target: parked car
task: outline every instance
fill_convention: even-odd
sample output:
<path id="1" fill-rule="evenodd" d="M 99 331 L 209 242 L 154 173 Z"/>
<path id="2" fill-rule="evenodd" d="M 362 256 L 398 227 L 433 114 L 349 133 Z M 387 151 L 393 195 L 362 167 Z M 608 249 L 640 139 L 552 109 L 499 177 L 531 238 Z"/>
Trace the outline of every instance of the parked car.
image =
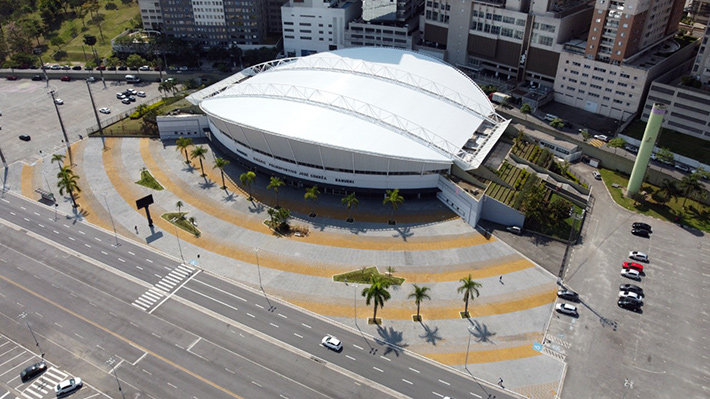
<path id="1" fill-rule="evenodd" d="M 74 66 L 73 65 L 72 70 L 76 70 L 80 71 L 82 68 L 83 67 L 76 65 L 78 66 Z"/>
<path id="2" fill-rule="evenodd" d="M 116 96 L 117 99 L 121 100 L 125 98 L 126 97 L 125 94 L 121 93 L 117 93 Z"/>
<path id="3" fill-rule="evenodd" d="M 117 69 L 117 67 L 115 66 L 111 66 L 107 67 L 107 70 L 110 71 L 116 71 Z"/>
<path id="4" fill-rule="evenodd" d="M 146 97 L 146 93 L 142 91 L 138 91 L 135 95 L 139 97 Z"/>
<path id="5" fill-rule="evenodd" d="M 680 163 L 676 163 L 675 166 L 675 168 L 682 172 L 686 173 L 690 173 L 691 170 L 689 166 Z"/>
<path id="6" fill-rule="evenodd" d="M 633 300 L 626 298 L 620 298 L 617 302 L 618 306 L 625 309 L 635 311 L 639 311 L 643 304 L 644 303 Z"/>
<path id="7" fill-rule="evenodd" d="M 145 65 L 139 68 L 140 71 L 149 71 L 151 70 L 149 66 Z"/>
<path id="8" fill-rule="evenodd" d="M 328 335 L 322 338 L 321 344 L 327 348 L 328 348 L 337 352 L 341 351 L 342 349 L 342 342 L 334 336 Z"/>
<path id="9" fill-rule="evenodd" d="M 27 142 L 31 140 L 31 136 L 30 135 L 22 134 L 24 135 L 20 135 L 19 138 L 20 140 L 25 141 Z"/>
<path id="10" fill-rule="evenodd" d="M 63 99 L 57 98 L 54 100 L 55 104 L 59 105 L 63 105 L 64 103 Z"/>
<path id="11" fill-rule="evenodd" d="M 556 311 L 559 313 L 575 317 L 578 315 L 577 307 L 566 303 L 558 303 L 555 307 Z"/>
<path id="12" fill-rule="evenodd" d="M 648 262 L 648 256 L 644 253 L 637 251 L 630 251 L 629 254 L 629 258 L 643 262 Z"/>
<path id="13" fill-rule="evenodd" d="M 107 69 L 106 68 L 104 65 L 100 65 L 96 67 L 96 71 L 97 70 L 103 71 Z"/>
<path id="14" fill-rule="evenodd" d="M 522 235 L 522 228 L 517 226 L 510 226 L 506 227 L 506 229 L 507 231 L 517 235 Z"/>
<path id="15" fill-rule="evenodd" d="M 630 269 L 622 269 L 621 272 L 621 276 L 638 281 L 642 280 L 641 279 L 641 276 L 639 271 L 638 270 Z"/>
<path id="16" fill-rule="evenodd" d="M 641 302 L 643 302 L 643 296 L 635 292 L 627 291 L 620 291 L 618 295 L 620 299 L 621 298 L 626 298 L 634 300 Z"/>
<path id="17" fill-rule="evenodd" d="M 25 368 L 20 374 L 21 380 L 23 383 L 28 381 L 32 379 L 46 371 L 47 367 L 46 363 L 43 360 L 42 362 L 36 363 Z"/>
<path id="18" fill-rule="evenodd" d="M 134 89 L 133 89 L 130 88 L 125 91 L 127 92 L 131 95 L 136 95 L 137 93 L 138 92 Z"/>
<path id="19" fill-rule="evenodd" d="M 593 135 L 594 139 L 596 139 L 600 140 L 604 142 L 608 142 L 609 140 L 609 138 L 605 135 Z"/>
<path id="20" fill-rule="evenodd" d="M 120 101 L 124 104 L 130 104 L 131 102 L 129 98 L 124 98 Z"/>
<path id="21" fill-rule="evenodd" d="M 627 144 L 624 147 L 624 149 L 632 153 L 637 154 L 639 150 L 639 147 L 633 145 Z"/>
<path id="22" fill-rule="evenodd" d="M 632 223 L 632 228 L 635 229 L 643 229 L 649 231 L 651 234 L 652 232 L 652 227 L 648 224 L 640 222 L 634 222 L 636 223 Z"/>
<path id="23" fill-rule="evenodd" d="M 560 298 L 568 300 L 575 302 L 579 302 L 579 297 L 577 293 L 571 290 L 567 289 L 561 289 L 557 291 L 557 296 Z"/>
<path id="24" fill-rule="evenodd" d="M 9 75 L 5 78 L 8 80 L 13 81 L 18 80 L 18 76 L 14 75 Z"/>
<path id="25" fill-rule="evenodd" d="M 90 78 L 89 76 L 86 80 L 89 82 L 95 82 L 96 80 L 96 78 L 92 76 Z"/>
<path id="26" fill-rule="evenodd" d="M 84 66 L 84 68 L 83 69 L 87 71 L 89 71 L 93 70 L 93 67 L 89 66 Z"/>
<path id="27" fill-rule="evenodd" d="M 117 69 L 120 71 L 126 71 L 128 68 L 126 66 L 122 65 L 123 66 L 119 66 Z"/>
<path id="28" fill-rule="evenodd" d="M 128 97 L 128 98 L 130 102 L 134 102 L 136 101 L 136 97 L 132 95 Z"/>
<path id="29" fill-rule="evenodd" d="M 594 178 L 597 180 L 602 180 L 602 178 L 601 174 L 597 171 L 593 171 L 592 173 Z"/>
<path id="30" fill-rule="evenodd" d="M 636 285 L 632 284 L 620 284 L 619 289 L 621 291 L 627 291 L 636 292 L 640 294 L 643 294 L 643 289 L 640 287 Z"/>
<path id="31" fill-rule="evenodd" d="M 636 270 L 640 272 L 643 272 L 643 265 L 633 262 L 623 262 L 622 267 L 625 269 L 631 269 Z"/>
<path id="32" fill-rule="evenodd" d="M 48 69 L 55 70 L 61 70 L 61 66 L 59 65 L 53 65 Z"/>
<path id="33" fill-rule="evenodd" d="M 111 108 L 105 107 L 99 109 L 99 112 L 105 114 L 110 114 L 110 109 Z"/>
<path id="34" fill-rule="evenodd" d="M 71 81 L 71 77 L 67 75 L 60 77 L 61 82 L 62 81 Z"/>
<path id="35" fill-rule="evenodd" d="M 63 65 L 61 69 L 64 70 L 71 70 L 71 66 L 69 65 Z"/>
<path id="36" fill-rule="evenodd" d="M 31 80 L 36 81 L 41 81 L 45 79 L 40 75 L 34 75 L 31 79 Z"/>
<path id="37" fill-rule="evenodd" d="M 80 389 L 83 385 L 81 378 L 77 377 L 75 378 L 71 378 L 60 382 L 55 388 L 56 396 L 60 396 L 74 391 Z"/>
<path id="38" fill-rule="evenodd" d="M 632 229 L 631 232 L 633 235 L 649 238 L 649 231 L 645 229 Z"/>

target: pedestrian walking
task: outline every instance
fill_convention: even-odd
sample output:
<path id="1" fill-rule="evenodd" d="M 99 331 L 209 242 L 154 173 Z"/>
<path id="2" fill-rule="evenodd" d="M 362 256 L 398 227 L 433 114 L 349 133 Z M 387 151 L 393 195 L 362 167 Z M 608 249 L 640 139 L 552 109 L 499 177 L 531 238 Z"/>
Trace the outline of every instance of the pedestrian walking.
<path id="1" fill-rule="evenodd" d="M 502 274 L 499 278 L 499 280 L 500 284 L 504 284 L 502 278 L 503 278 Z"/>
<path id="2" fill-rule="evenodd" d="M 135 226 L 134 227 L 136 234 L 140 234 L 139 233 L 137 225 Z"/>
<path id="3" fill-rule="evenodd" d="M 498 385 L 501 385 L 499 386 L 503 387 L 503 379 L 501 378 L 499 378 Z"/>

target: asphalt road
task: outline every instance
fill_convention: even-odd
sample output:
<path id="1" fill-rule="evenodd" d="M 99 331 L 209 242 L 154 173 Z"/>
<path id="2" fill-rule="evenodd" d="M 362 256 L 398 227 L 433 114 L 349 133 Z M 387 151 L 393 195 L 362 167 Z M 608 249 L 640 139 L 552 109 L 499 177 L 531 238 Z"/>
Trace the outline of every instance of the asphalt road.
<path id="1" fill-rule="evenodd" d="M 261 292 L 250 290 L 196 269 L 137 244 L 119 239 L 120 246 L 116 246 L 113 234 L 82 223 L 63 215 L 56 221 L 52 209 L 7 194 L 0 202 L 0 214 L 6 222 L 1 225 L 0 259 L 3 263 L 0 288 L 4 305 L 0 311 L 7 323 L 0 324 L 0 331 L 27 347 L 35 345 L 22 321 L 29 321 L 40 341 L 47 342 L 47 358 L 63 369 L 79 375 L 102 392 L 115 392 L 116 383 L 107 372 L 114 367 L 126 396 L 218 398 L 231 397 L 336 398 L 395 397 L 439 398 L 447 395 L 460 398 L 514 397 L 496 388 L 481 385 L 472 378 L 426 360 L 378 340 L 280 302 Z M 338 354 L 319 345 L 325 334 L 333 334 L 344 342 L 344 350 Z M 21 321 L 17 315 L 26 314 Z"/>

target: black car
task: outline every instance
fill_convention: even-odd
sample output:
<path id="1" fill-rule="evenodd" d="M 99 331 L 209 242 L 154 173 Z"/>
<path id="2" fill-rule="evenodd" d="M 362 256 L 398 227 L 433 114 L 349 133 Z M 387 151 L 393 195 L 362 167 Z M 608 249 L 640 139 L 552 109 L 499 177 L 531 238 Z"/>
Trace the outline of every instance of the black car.
<path id="1" fill-rule="evenodd" d="M 39 362 L 27 367 L 21 372 L 20 376 L 23 383 L 28 381 L 43 373 L 43 372 L 47 370 L 46 362 Z"/>
<path id="2" fill-rule="evenodd" d="M 44 78 L 40 75 L 34 75 L 31 79 L 31 80 L 36 81 L 42 81 L 43 79 Z"/>
<path id="3" fill-rule="evenodd" d="M 643 304 L 643 302 L 639 301 L 629 298 L 621 298 L 617 301 L 617 305 L 622 308 L 635 311 L 639 310 Z"/>
<path id="4" fill-rule="evenodd" d="M 31 137 L 28 135 L 21 135 L 20 134 L 19 139 L 23 141 L 27 141 L 27 142 L 31 140 Z"/>
<path id="5" fill-rule="evenodd" d="M 75 66 L 74 67 L 73 65 L 72 70 L 81 70 L 82 68 L 81 66 L 77 65 Z"/>
<path id="6" fill-rule="evenodd" d="M 107 70 L 110 71 L 116 71 L 117 69 L 117 67 L 115 66 L 111 66 L 107 67 Z"/>
<path id="7" fill-rule="evenodd" d="M 648 238 L 649 238 L 649 231 L 644 229 L 632 229 L 631 233 L 637 236 Z"/>
<path id="8" fill-rule="evenodd" d="M 125 66 L 119 66 L 117 69 L 120 71 L 126 71 L 128 68 Z"/>
<path id="9" fill-rule="evenodd" d="M 639 222 L 634 222 L 636 223 L 632 223 L 632 228 L 635 229 L 642 229 L 652 232 L 652 229 L 650 225 L 645 223 Z"/>
<path id="10" fill-rule="evenodd" d="M 560 298 L 575 302 L 579 302 L 579 297 L 577 293 L 573 291 L 566 289 L 561 289 L 557 291 L 557 296 Z"/>
<path id="11" fill-rule="evenodd" d="M 637 293 L 641 295 L 643 295 L 643 289 L 640 287 L 636 285 L 632 284 L 622 284 L 618 287 L 620 291 L 628 291 Z"/>

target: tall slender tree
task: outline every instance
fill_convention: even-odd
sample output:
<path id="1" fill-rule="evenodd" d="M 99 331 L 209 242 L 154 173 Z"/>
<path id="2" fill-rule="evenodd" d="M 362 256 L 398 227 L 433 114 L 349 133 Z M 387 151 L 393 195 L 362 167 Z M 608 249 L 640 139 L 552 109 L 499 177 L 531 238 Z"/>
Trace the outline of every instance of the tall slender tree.
<path id="1" fill-rule="evenodd" d="M 182 201 L 177 201 L 176 204 L 176 208 L 177 206 L 179 218 L 183 218 L 183 214 L 181 213 L 181 209 L 184 205 Z"/>
<path id="2" fill-rule="evenodd" d="M 186 159 L 185 163 L 187 164 L 191 163 L 189 158 L 187 149 L 193 144 L 191 138 L 183 137 L 181 137 L 176 140 L 176 149 L 181 152 L 184 151 L 185 159 Z"/>
<path id="3" fill-rule="evenodd" d="M 351 208 L 353 207 L 357 208 L 359 201 L 356 197 L 354 191 L 341 199 L 341 203 L 347 207 L 348 213 L 348 221 L 352 220 L 351 215 Z"/>
<path id="4" fill-rule="evenodd" d="M 310 203 L 315 203 L 317 200 L 320 193 L 316 184 L 311 187 L 306 189 L 306 191 L 304 195 L 304 200 L 312 202 Z M 311 210 L 311 215 L 315 215 L 315 214 L 314 210 Z"/>
<path id="5" fill-rule="evenodd" d="M 205 147 L 201 146 L 196 146 L 191 152 L 191 154 L 190 154 L 193 159 L 196 158 L 199 160 L 202 174 L 201 173 L 201 177 L 205 177 L 206 175 L 204 172 L 203 163 L 202 159 L 203 160 L 208 151 Z"/>
<path id="6" fill-rule="evenodd" d="M 377 275 L 370 275 L 370 286 L 363 289 L 361 295 L 366 298 L 366 304 L 369 306 L 372 301 L 374 305 L 373 321 L 377 325 L 377 320 L 376 316 L 378 307 L 384 307 L 384 303 L 389 300 L 391 296 L 388 290 L 390 285 L 388 281 L 383 279 Z"/>
<path id="7" fill-rule="evenodd" d="M 280 178 L 272 176 L 270 180 L 270 183 L 266 186 L 269 190 L 273 189 L 275 193 L 276 204 L 276 208 L 280 207 L 279 206 L 278 201 L 278 193 L 279 187 L 283 186 L 286 184 Z"/>
<path id="8" fill-rule="evenodd" d="M 703 185 L 698 179 L 699 175 L 695 174 L 691 174 L 683 177 L 678 187 L 683 191 L 684 195 L 684 200 L 682 205 L 684 209 L 686 202 L 691 195 L 703 189 Z"/>
<path id="9" fill-rule="evenodd" d="M 59 168 L 61 172 L 61 170 L 63 167 L 62 165 L 64 161 L 65 155 L 61 154 L 53 154 L 52 158 L 51 156 L 51 161 L 52 163 L 57 162 Z"/>
<path id="10" fill-rule="evenodd" d="M 473 280 L 471 274 L 469 274 L 468 277 L 460 279 L 462 285 L 457 288 L 457 293 L 463 293 L 464 295 L 463 299 L 465 303 L 465 308 L 464 312 L 467 318 L 469 317 L 468 308 L 469 303 L 469 299 L 473 300 L 480 295 L 479 289 L 483 285 Z"/>
<path id="11" fill-rule="evenodd" d="M 225 167 L 230 163 L 230 162 L 220 157 L 216 157 L 215 160 L 215 164 L 213 167 L 213 169 L 217 168 L 221 171 L 222 187 L 221 187 L 224 191 L 227 188 L 225 183 L 224 172 Z"/>
<path id="12" fill-rule="evenodd" d="M 255 181 L 256 179 L 256 175 L 253 171 L 249 171 L 240 175 L 240 182 L 244 185 L 248 187 L 249 195 L 249 196 L 248 200 L 252 201 L 252 197 L 251 186 Z"/>
<path id="13" fill-rule="evenodd" d="M 414 284 L 412 293 L 407 298 L 413 299 L 417 307 L 417 311 L 416 320 L 421 322 L 420 309 L 420 305 L 423 300 L 429 300 L 432 298 L 428 294 L 431 288 L 424 286 L 419 286 L 416 284 Z"/>
<path id="14" fill-rule="evenodd" d="M 394 220 L 393 216 L 395 211 L 398 209 L 399 205 L 403 204 L 404 198 L 399 193 L 399 188 L 394 190 L 386 190 L 386 195 L 383 201 L 383 205 L 389 203 L 392 205 L 392 210 L 390 220 Z"/>
<path id="15" fill-rule="evenodd" d="M 57 176 L 59 180 L 57 184 L 59 191 L 60 195 L 64 195 L 65 192 L 69 194 L 72 201 L 72 207 L 77 208 L 78 206 L 76 202 L 74 193 L 77 192 L 77 193 L 81 192 L 81 188 L 79 186 L 77 181 L 79 177 L 75 175 L 71 169 L 67 167 L 63 167 L 60 171 Z"/>

